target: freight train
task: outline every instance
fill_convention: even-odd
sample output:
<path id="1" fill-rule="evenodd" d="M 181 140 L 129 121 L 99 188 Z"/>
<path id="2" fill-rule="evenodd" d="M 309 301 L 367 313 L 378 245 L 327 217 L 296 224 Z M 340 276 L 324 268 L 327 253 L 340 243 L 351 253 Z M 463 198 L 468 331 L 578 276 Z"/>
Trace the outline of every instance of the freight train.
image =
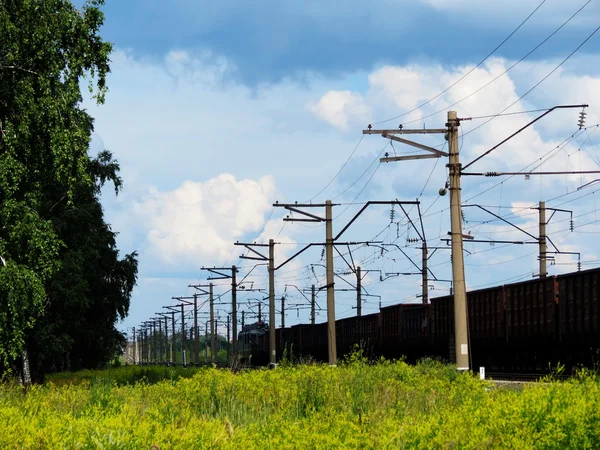
<path id="1" fill-rule="evenodd" d="M 596 367 L 600 358 L 600 268 L 599 268 L 467 292 L 467 302 L 471 368 L 484 367 L 490 373 L 545 373 L 560 363 L 567 371 L 577 366 Z M 403 357 L 410 363 L 424 357 L 434 357 L 450 362 L 454 361 L 454 318 L 453 295 L 431 299 L 431 304 L 399 304 L 382 308 L 378 313 L 336 320 L 336 340 L 338 356 L 347 355 L 357 343 L 365 350 L 368 356 L 394 359 Z M 328 356 L 327 323 L 311 325 L 302 324 L 276 330 L 278 360 L 285 350 L 296 357 L 309 357 L 317 361 L 327 362 Z M 269 343 L 268 326 L 264 323 L 259 327 L 247 328 L 239 334 L 241 360 L 259 366 L 269 363 Z"/>

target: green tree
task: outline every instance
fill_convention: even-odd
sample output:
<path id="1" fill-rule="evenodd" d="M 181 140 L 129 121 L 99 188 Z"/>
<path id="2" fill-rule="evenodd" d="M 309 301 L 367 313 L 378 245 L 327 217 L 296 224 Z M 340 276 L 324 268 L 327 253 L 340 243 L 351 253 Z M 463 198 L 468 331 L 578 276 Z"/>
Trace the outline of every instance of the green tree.
<path id="1" fill-rule="evenodd" d="M 40 379 L 48 372 L 102 367 L 122 351 L 125 344 L 125 337 L 114 327 L 117 321 L 126 317 L 129 307 L 131 293 L 136 281 L 137 271 L 137 261 L 135 252 L 120 259 L 115 239 L 116 235 L 104 221 L 100 198 L 100 188 L 108 181 L 113 183 L 117 192 L 123 184 L 118 174 L 119 167 L 109 152 L 105 151 L 89 163 L 90 176 L 95 180 L 94 186 L 82 184 L 74 191 L 73 206 L 63 203 L 52 210 L 52 219 L 56 232 L 64 245 L 60 253 L 61 268 L 51 277 L 46 289 L 48 300 L 45 311 L 28 334 L 27 345 L 35 378 Z"/>
<path id="2" fill-rule="evenodd" d="M 83 186 L 94 187 L 94 176 L 90 169 L 88 151 L 94 121 L 82 107 L 81 78 L 88 77 L 90 90 L 101 104 L 105 95 L 111 45 L 100 38 L 99 31 L 104 19 L 101 10 L 102 0 L 89 0 L 79 11 L 68 0 L 1 0 L 0 7 L 0 118 L 2 122 L 0 140 L 0 252 L 7 264 L 0 269 L 0 357 L 4 365 L 22 354 L 26 334 L 34 325 L 48 301 L 46 286 L 60 268 L 60 258 L 65 246 L 61 241 L 52 220 L 53 211 L 60 204 L 75 205 L 78 190 Z"/>

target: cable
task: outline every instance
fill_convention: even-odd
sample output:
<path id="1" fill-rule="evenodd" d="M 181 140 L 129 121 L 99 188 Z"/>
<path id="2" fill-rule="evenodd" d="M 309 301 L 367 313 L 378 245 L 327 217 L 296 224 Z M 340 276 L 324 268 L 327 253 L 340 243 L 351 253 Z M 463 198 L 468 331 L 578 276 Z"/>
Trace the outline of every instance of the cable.
<path id="1" fill-rule="evenodd" d="M 527 58 L 544 44 L 566 25 L 586 7 L 592 0 L 588 0 L 584 5 L 562 24 L 540 43 L 524 56 L 500 74 L 487 83 L 480 87 L 480 88 L 459 100 L 451 104 L 446 106 L 442 109 L 430 114 L 408 122 L 403 124 L 406 125 L 418 122 L 443 112 L 461 103 L 465 100 L 471 97 L 490 85 L 515 67 Z M 494 115 L 490 120 L 492 120 L 498 115 Z M 486 122 L 480 126 L 486 125 Z M 506 111 L 506 107 L 502 112 Z M 473 131 L 480 127 L 476 127 Z M 470 133 L 468 131 L 465 135 Z"/>
<path id="2" fill-rule="evenodd" d="M 434 97 L 409 111 L 389 119 L 373 123 L 373 125 L 384 123 L 401 118 L 425 106 L 438 98 L 451 89 L 464 79 L 483 64 L 488 59 L 508 41 L 541 7 L 547 0 L 543 0 L 534 10 L 534 11 L 527 16 L 516 29 L 515 29 L 495 48 L 482 60 L 468 72 L 455 82 Z"/>
<path id="3" fill-rule="evenodd" d="M 600 30 L 600 25 L 580 44 L 564 59 L 560 63 L 538 82 L 531 88 L 512 103 L 501 111 L 499 114 L 503 113 L 510 108 L 520 101 L 535 89 L 548 78 L 565 63 L 581 48 Z M 465 136 L 473 132 L 491 122 L 496 117 L 493 117 L 486 121 L 482 124 L 470 130 L 463 135 Z"/>
<path id="4" fill-rule="evenodd" d="M 330 200 L 334 200 L 340 197 L 355 185 L 371 168 L 379 159 L 381 155 L 385 150 L 390 143 L 388 141 L 373 161 L 358 178 L 343 191 Z M 350 206 L 356 199 L 356 198 L 349 204 Z"/>
<path id="5" fill-rule="evenodd" d="M 364 135 L 362 135 L 355 147 L 344 163 L 338 171 L 331 180 L 327 183 L 325 187 L 318 192 L 317 194 L 307 201 L 304 203 L 309 203 L 313 200 L 328 188 L 339 175 L 346 166 L 362 142 L 364 138 Z"/>

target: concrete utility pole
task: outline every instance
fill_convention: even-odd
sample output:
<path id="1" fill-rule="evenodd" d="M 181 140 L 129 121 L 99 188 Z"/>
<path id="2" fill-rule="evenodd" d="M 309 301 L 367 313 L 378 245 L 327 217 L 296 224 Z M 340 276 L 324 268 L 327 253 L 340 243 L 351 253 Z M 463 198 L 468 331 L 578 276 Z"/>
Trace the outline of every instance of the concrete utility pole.
<path id="1" fill-rule="evenodd" d="M 403 129 L 402 125 L 398 129 L 384 130 L 372 130 L 370 124 L 367 130 L 363 130 L 363 134 L 379 134 L 385 138 L 421 149 L 430 153 L 423 154 L 397 156 L 381 158 L 380 162 L 387 162 L 420 159 L 437 158 L 444 156 L 449 156 L 450 194 L 450 203 L 453 283 L 455 322 L 455 342 L 457 370 L 469 370 L 469 355 L 467 317 L 466 288 L 464 272 L 464 265 L 461 205 L 461 187 L 460 183 L 461 169 L 458 140 L 458 127 L 460 122 L 455 111 L 448 111 L 447 129 Z M 397 136 L 403 134 L 433 134 L 435 133 L 447 135 L 449 147 L 449 154 L 432 147 L 408 140 Z M 426 242 L 423 234 L 422 241 Z M 427 285 L 423 284 L 425 290 Z"/>
<path id="2" fill-rule="evenodd" d="M 203 267 L 200 269 L 209 271 L 210 273 L 218 275 L 217 277 L 210 277 L 206 280 L 231 279 L 231 297 L 232 301 L 231 322 L 232 335 L 231 344 L 232 353 L 231 358 L 231 363 L 233 366 L 237 366 L 238 359 L 237 348 L 237 286 L 236 275 L 238 270 L 234 264 L 229 268 L 207 268 Z M 231 275 L 223 272 L 231 270 Z"/>
<path id="3" fill-rule="evenodd" d="M 197 301 L 197 293 L 194 293 L 193 298 L 193 304 L 194 312 L 193 310 L 194 322 L 194 351 L 195 349 L 194 356 L 194 361 L 197 365 L 199 362 L 200 356 L 199 341 L 198 316 Z"/>
<path id="4" fill-rule="evenodd" d="M 136 330 L 134 326 L 133 328 L 133 363 L 135 366 L 136 362 Z"/>
<path id="5" fill-rule="evenodd" d="M 326 241 L 326 274 L 327 296 L 328 340 L 329 365 L 336 365 L 337 361 L 336 339 L 335 318 L 335 304 L 334 281 L 333 246 L 332 215 L 332 201 L 327 199 L 325 209 Z"/>
<path id="6" fill-rule="evenodd" d="M 228 344 L 227 349 L 227 361 L 230 362 L 230 317 L 228 313 L 227 318 L 227 340 Z"/>
<path id="7" fill-rule="evenodd" d="M 216 321 L 214 317 L 214 306 L 213 289 L 213 285 L 211 282 L 209 285 L 209 296 L 210 312 L 211 334 L 211 361 L 214 365 L 216 362 L 216 337 L 215 335 L 216 331 Z"/>
<path id="8" fill-rule="evenodd" d="M 270 238 L 269 243 L 268 269 L 269 275 L 269 339 L 270 361 L 271 368 L 276 366 L 276 342 L 275 319 L 275 276 L 274 253 L 274 240 Z M 259 305 L 259 317 L 261 313 L 260 310 L 260 302 Z"/>
<path id="9" fill-rule="evenodd" d="M 311 287 L 311 325 L 315 325 L 315 298 L 316 296 L 315 291 L 315 287 L 314 283 Z"/>
<path id="10" fill-rule="evenodd" d="M 163 345 L 162 334 L 163 336 L 162 329 L 162 321 L 159 317 L 157 320 L 158 321 L 159 329 L 159 334 L 157 337 L 159 341 L 158 349 L 159 355 L 158 363 L 162 363 L 162 349 Z M 166 363 L 166 359 L 165 357 L 165 361 Z"/>
<path id="11" fill-rule="evenodd" d="M 362 289 L 361 282 L 362 280 L 361 267 L 357 265 L 356 269 L 357 283 L 356 287 L 357 291 L 357 317 L 361 317 L 362 313 L 362 292 L 361 294 Z"/>
<path id="12" fill-rule="evenodd" d="M 282 329 L 285 328 L 285 298 L 283 295 L 281 298 L 281 327 Z"/>
<path id="13" fill-rule="evenodd" d="M 333 250 L 335 245 L 363 245 L 368 242 L 350 242 L 342 243 L 336 241 L 354 222 L 369 205 L 396 204 L 411 204 L 418 205 L 419 202 L 405 202 L 393 201 L 389 202 L 371 201 L 366 203 L 363 207 L 346 225 L 335 237 L 333 237 L 332 224 L 332 207 L 335 205 L 329 199 L 323 204 L 285 204 L 275 203 L 273 207 L 282 207 L 294 213 L 304 216 L 304 218 L 287 216 L 282 220 L 292 222 L 325 222 L 326 230 L 326 243 L 310 243 L 308 244 L 285 262 L 276 267 L 276 271 L 288 262 L 312 246 L 317 245 L 325 247 L 326 261 L 327 314 L 328 334 L 328 359 L 330 365 L 335 366 L 337 361 L 335 321 L 335 300 L 333 256 Z M 315 207 L 325 207 L 325 218 L 303 211 L 297 208 L 313 208 Z"/>
<path id="14" fill-rule="evenodd" d="M 233 245 L 240 246 L 244 246 L 253 256 L 242 255 L 240 258 L 267 262 L 269 283 L 269 341 L 270 367 L 276 367 L 276 340 L 275 307 L 275 276 L 274 249 L 275 243 L 273 239 L 270 239 L 268 244 L 244 243 L 237 242 Z M 268 247 L 268 255 L 267 257 L 252 247 Z M 262 317 L 261 305 L 259 301 L 259 322 Z"/>
<path id="15" fill-rule="evenodd" d="M 169 361 L 169 349 L 168 328 L 168 320 L 166 314 L 163 313 L 162 315 L 164 318 L 165 339 L 165 362 L 168 363 Z"/>
<path id="16" fill-rule="evenodd" d="M 423 304 L 428 304 L 428 264 L 427 266 L 428 260 L 428 251 L 426 242 L 423 242 L 422 245 L 422 300 Z"/>
<path id="17" fill-rule="evenodd" d="M 158 351 L 156 327 L 156 322 L 154 319 L 152 323 L 153 331 L 153 342 L 154 352 L 153 350 L 154 356 L 154 364 L 158 363 L 159 358 Z"/>
<path id="18" fill-rule="evenodd" d="M 174 365 L 176 363 L 175 356 L 175 341 L 176 337 L 175 318 L 175 311 L 171 310 L 172 327 L 171 346 L 171 361 Z"/>
<path id="19" fill-rule="evenodd" d="M 258 320 L 259 322 L 262 321 L 262 304 L 259 300 L 258 307 Z"/>
<path id="20" fill-rule="evenodd" d="M 462 230 L 461 199 L 461 185 L 460 181 L 461 171 L 459 152 L 458 131 L 459 122 L 456 111 L 448 111 L 448 118 L 449 167 L 450 187 L 450 208 L 451 222 L 452 256 L 455 324 L 455 341 L 457 370 L 469 370 L 469 356 L 466 287 L 464 269 L 463 237 Z"/>
<path id="21" fill-rule="evenodd" d="M 233 365 L 236 366 L 238 361 L 237 337 L 237 308 L 236 289 L 237 291 L 236 274 L 237 270 L 234 264 L 231 269 L 232 273 L 231 277 L 233 282 L 231 284 L 232 288 L 232 335 Z"/>
<path id="22" fill-rule="evenodd" d="M 539 240 L 538 238 L 539 246 L 539 277 L 544 279 L 547 275 L 547 254 L 546 223 L 546 209 L 545 202 L 541 201 L 539 203 Z"/>
<path id="23" fill-rule="evenodd" d="M 184 309 L 184 305 L 183 302 L 180 306 L 181 310 L 181 337 L 182 359 L 182 363 L 184 367 L 187 365 L 186 354 L 186 341 L 185 324 Z"/>
<path id="24" fill-rule="evenodd" d="M 209 348 L 208 341 L 208 333 L 209 325 L 211 322 L 210 320 L 206 322 L 205 335 L 205 358 L 207 362 L 208 360 L 208 352 Z"/>

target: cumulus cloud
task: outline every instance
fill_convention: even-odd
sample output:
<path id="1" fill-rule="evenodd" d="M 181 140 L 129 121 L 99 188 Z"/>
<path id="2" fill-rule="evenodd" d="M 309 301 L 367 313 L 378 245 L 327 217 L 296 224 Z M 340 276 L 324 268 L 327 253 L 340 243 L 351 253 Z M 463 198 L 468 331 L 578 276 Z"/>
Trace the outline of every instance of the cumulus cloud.
<path id="1" fill-rule="evenodd" d="M 365 104 L 361 95 L 357 93 L 345 90 L 347 91 L 330 91 L 323 95 L 318 102 L 313 102 L 307 107 L 319 118 L 342 130 L 348 129 L 350 123 L 365 123 L 369 120 L 370 108 Z"/>
<path id="2" fill-rule="evenodd" d="M 270 176 L 264 177 L 256 181 L 248 179 L 238 181 L 233 175 L 223 174 L 204 182 L 186 181 L 173 191 L 161 192 L 154 187 L 148 194 L 148 199 L 135 205 L 135 211 L 143 221 L 139 224 L 147 229 L 147 240 L 153 255 L 169 265 L 198 264 L 203 256 L 212 260 L 225 260 L 228 256 L 233 242 L 248 232 L 259 231 L 264 223 L 264 214 L 270 207 L 275 191 L 274 179 Z"/>

